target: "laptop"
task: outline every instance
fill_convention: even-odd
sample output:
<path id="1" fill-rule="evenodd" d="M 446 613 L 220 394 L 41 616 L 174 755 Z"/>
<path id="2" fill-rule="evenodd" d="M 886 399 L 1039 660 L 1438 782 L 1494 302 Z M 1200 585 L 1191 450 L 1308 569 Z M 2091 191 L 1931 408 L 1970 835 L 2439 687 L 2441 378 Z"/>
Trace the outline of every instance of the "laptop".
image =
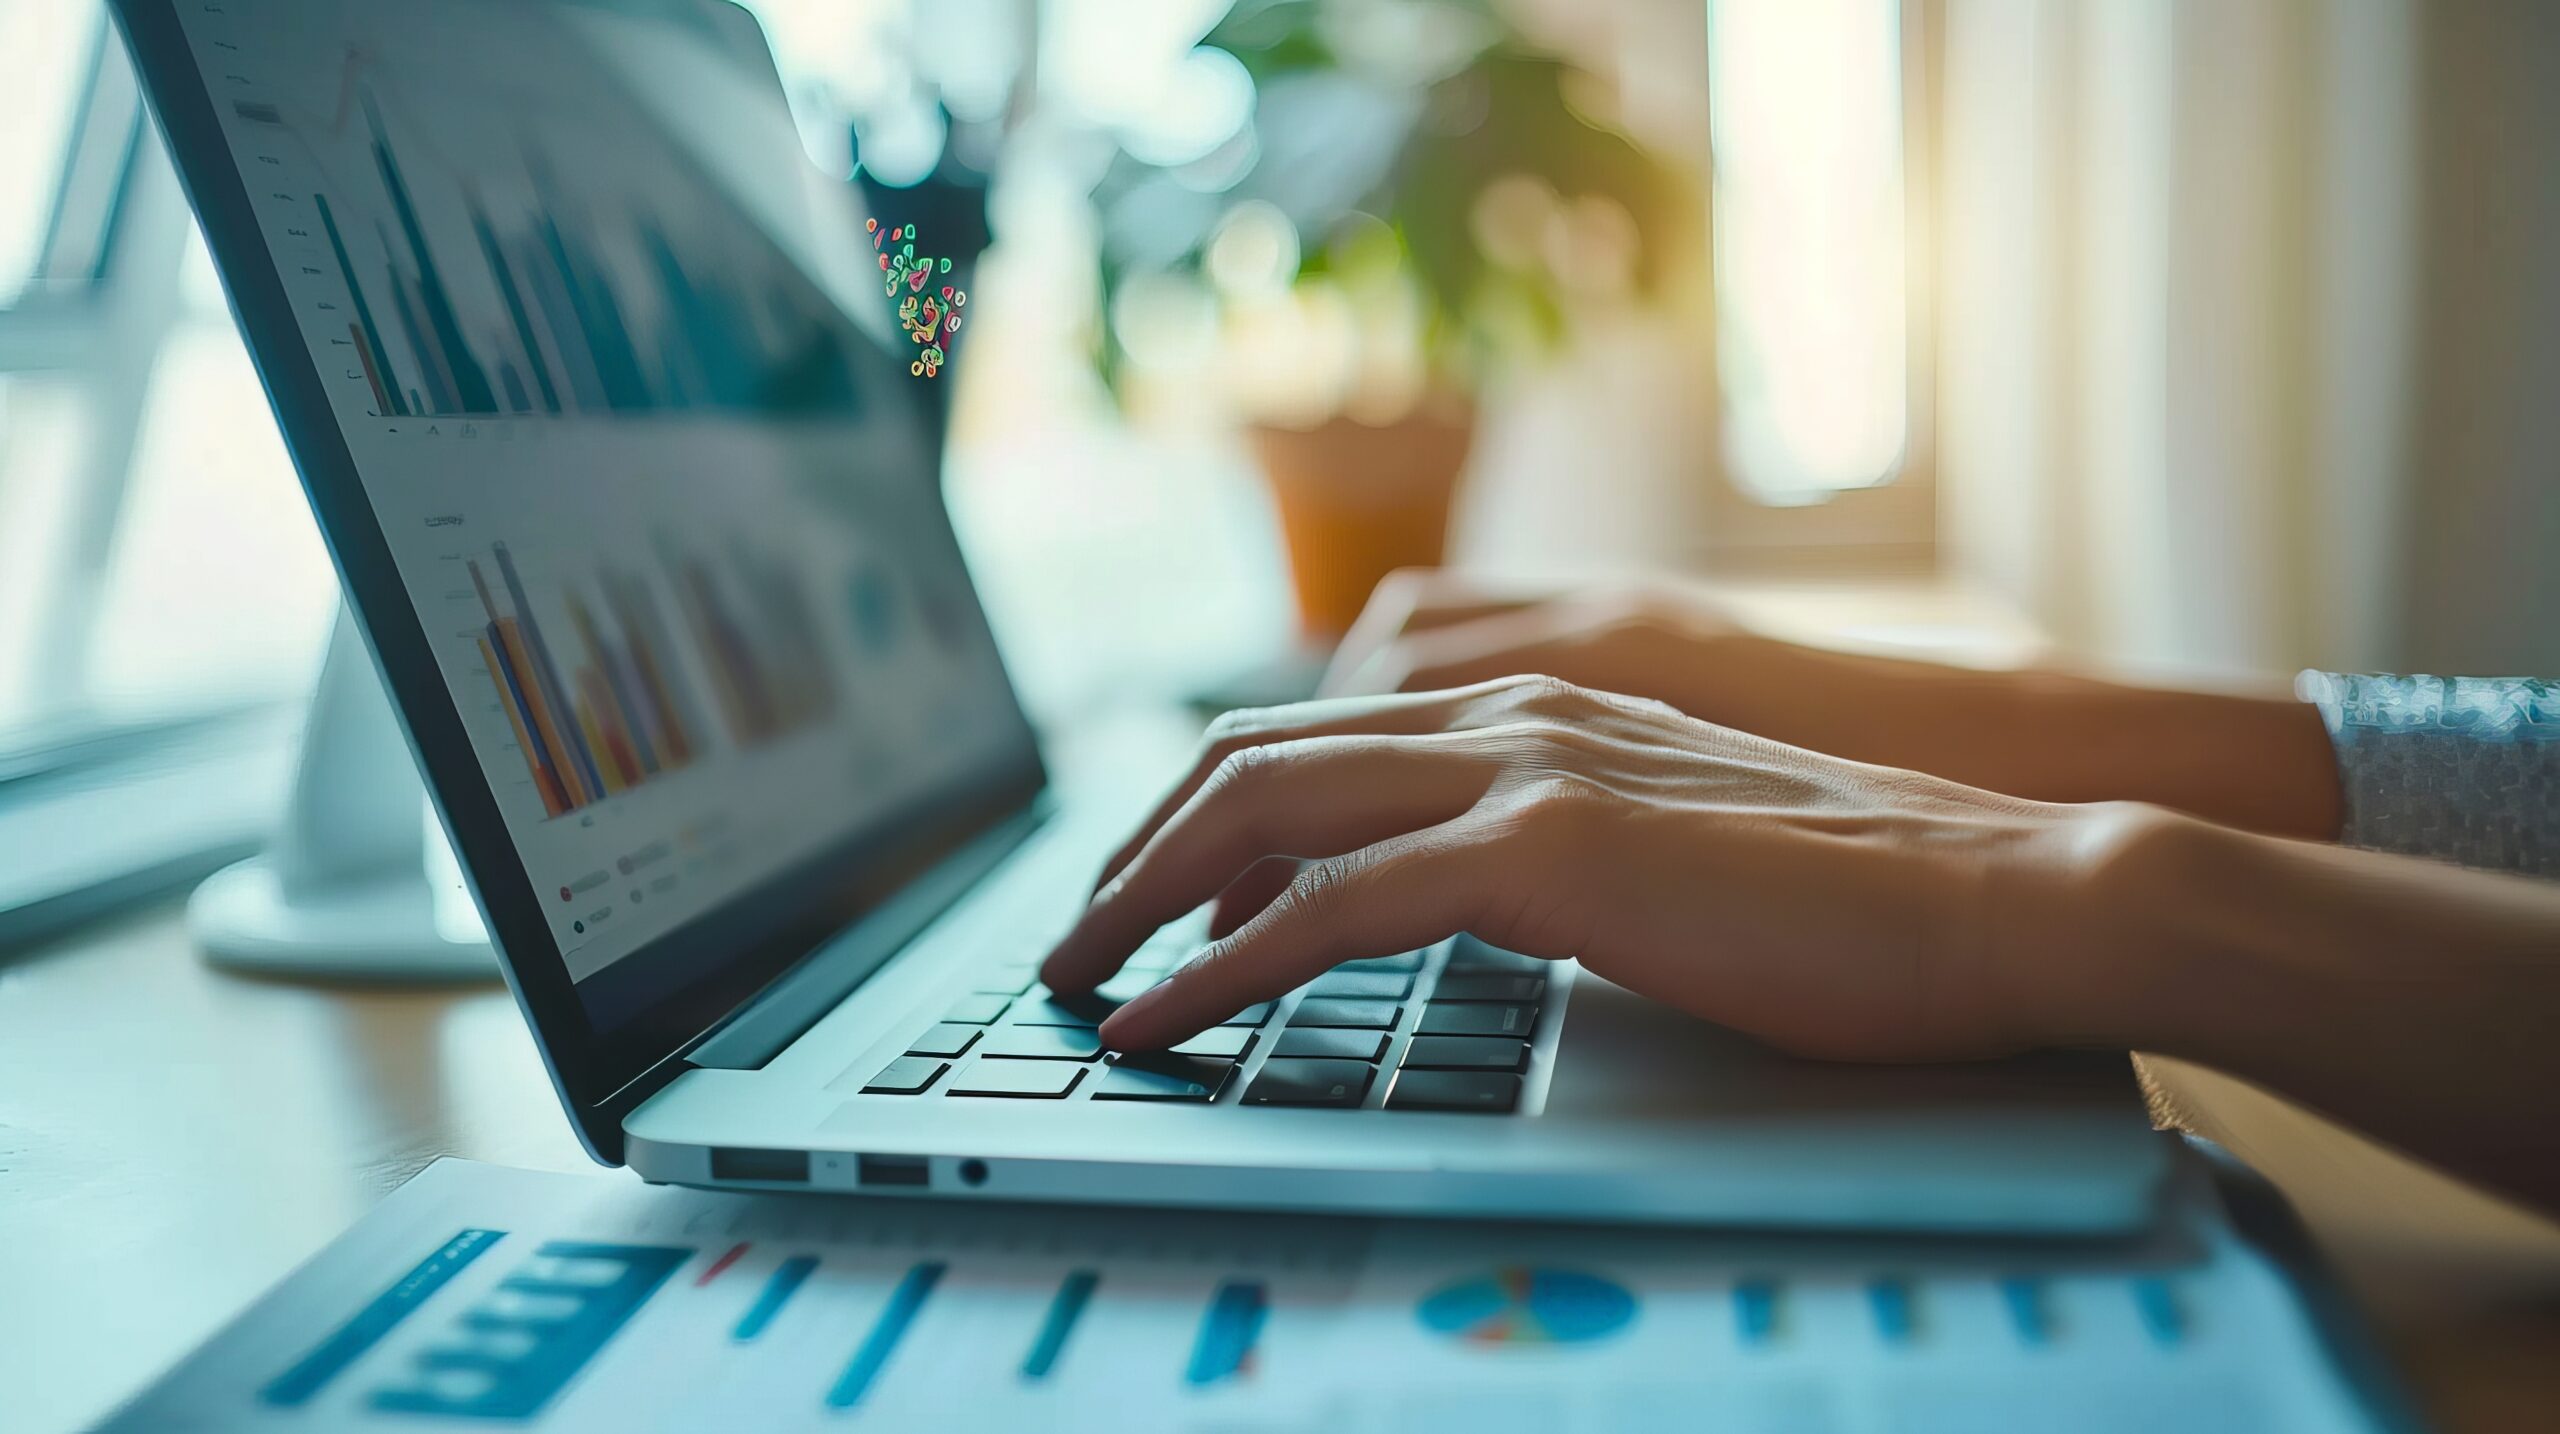
<path id="1" fill-rule="evenodd" d="M 1198 918 L 1161 932 L 1097 1002 L 1050 999 L 1035 964 L 1080 909 L 1096 867 L 1184 757 L 1180 744 L 1110 757 L 1098 780 L 1050 779 L 939 496 L 941 384 L 895 311 L 865 216 L 901 228 L 895 192 L 865 197 L 808 163 L 763 37 L 746 12 L 711 0 L 221 0 L 117 0 L 116 12 L 355 613 L 567 1114 L 590 1152 L 657 1182 L 880 1195 L 1646 1221 L 2087 1233 L 2141 1225 L 2168 1164 L 2121 1054 L 1900 1069 L 1794 1062 L 1637 998 L 1569 965 L 1530 960 L 1456 933 L 1422 950 L 1375 952 L 1162 1055 L 1104 1054 L 1096 1021 L 1201 941 Z"/>

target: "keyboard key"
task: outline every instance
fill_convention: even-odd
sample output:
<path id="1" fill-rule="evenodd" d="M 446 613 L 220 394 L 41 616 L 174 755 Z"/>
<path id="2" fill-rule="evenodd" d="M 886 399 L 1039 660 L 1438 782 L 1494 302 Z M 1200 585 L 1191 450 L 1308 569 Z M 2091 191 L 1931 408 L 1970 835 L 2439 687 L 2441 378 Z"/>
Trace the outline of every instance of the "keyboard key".
<path id="1" fill-rule="evenodd" d="M 1229 1027 L 1217 1027 L 1201 1033 L 1173 1047 L 1172 1053 L 1183 1056 L 1240 1059 L 1249 1051 L 1255 1039 L 1253 1031 Z"/>
<path id="2" fill-rule="evenodd" d="M 1540 1008 L 1533 1005 L 1478 1003 L 1450 1003 L 1434 1001 L 1426 1005 L 1418 1031 L 1424 1035 L 1481 1036 L 1503 1035 L 1526 1039 L 1535 1026 Z"/>
<path id="3" fill-rule="evenodd" d="M 940 1057 L 956 1057 L 967 1051 L 983 1032 L 980 1028 L 968 1025 L 947 1023 L 935 1026 L 912 1041 L 906 1053 L 913 1056 Z"/>
<path id="4" fill-rule="evenodd" d="M 975 992 L 1008 997 L 1020 996 L 1028 992 L 1036 982 L 1036 972 L 1024 971 L 1017 974 L 1008 969 L 984 972 L 973 981 Z"/>
<path id="5" fill-rule="evenodd" d="M 1473 1071 L 1435 1071 L 1407 1070 L 1399 1073 L 1385 1103 L 1387 1109 L 1508 1113 L 1516 1110 L 1522 1083 L 1518 1075 Z"/>
<path id="6" fill-rule="evenodd" d="M 1245 1104 L 1340 1107 L 1357 1107 L 1364 1099 L 1372 1078 L 1372 1067 L 1362 1062 L 1341 1060 L 1276 1059 L 1266 1062 L 1242 1098 Z"/>
<path id="7" fill-rule="evenodd" d="M 1276 1002 L 1261 1002 L 1248 1007 L 1225 1020 L 1222 1025 L 1232 1027 L 1258 1028 L 1269 1020 Z"/>
<path id="8" fill-rule="evenodd" d="M 1393 956 L 1357 959 L 1343 962 L 1332 968 L 1337 972 L 1365 973 L 1369 972 L 1412 973 L 1420 971 L 1424 961 L 1423 953 L 1416 951 Z"/>
<path id="9" fill-rule="evenodd" d="M 863 1093 L 886 1094 L 917 1094 L 928 1088 L 949 1066 L 946 1062 L 907 1055 L 892 1061 L 862 1087 Z"/>
<path id="10" fill-rule="evenodd" d="M 980 1050 L 981 1057 L 991 1056 L 1038 1060 L 1086 1060 L 1100 1053 L 1100 1042 L 1091 1029 L 1049 1027 L 1008 1027 L 993 1032 Z"/>
<path id="11" fill-rule="evenodd" d="M 1348 1000 L 1311 997 L 1300 1002 L 1289 1018 L 1288 1025 L 1292 1027 L 1319 1027 L 1391 1029 L 1401 1018 L 1402 1008 L 1393 1002 L 1380 1000 Z"/>
<path id="12" fill-rule="evenodd" d="M 1019 1003 L 1012 1018 L 1014 1025 L 1025 1026 L 1094 1028 L 1116 1008 L 1118 1004 L 1092 995 L 1070 998 L 1046 995 L 1029 998 Z"/>
<path id="13" fill-rule="evenodd" d="M 1280 1035 L 1273 1057 L 1296 1057 L 1376 1061 L 1384 1054 L 1389 1038 L 1382 1031 L 1319 1029 L 1288 1029 Z"/>
<path id="14" fill-rule="evenodd" d="M 1408 974 L 1381 972 L 1345 972 L 1337 970 L 1317 980 L 1309 989 L 1313 996 L 1332 998 L 1401 1000 L 1411 992 L 1414 977 Z"/>
<path id="15" fill-rule="evenodd" d="M 1234 1074 L 1233 1062 L 1163 1055 L 1123 1056 L 1106 1070 L 1102 1082 L 1091 1098 L 1098 1101 L 1122 1100 L 1133 1101 L 1207 1103 L 1214 1101 Z"/>
<path id="16" fill-rule="evenodd" d="M 1431 999 L 1444 1001 L 1531 1002 L 1541 1000 L 1546 982 L 1540 977 L 1502 974 L 1444 974 L 1431 993 Z"/>
<path id="17" fill-rule="evenodd" d="M 1446 969 L 1452 973 L 1537 974 L 1549 963 L 1540 959 L 1501 949 L 1470 935 L 1463 934 L 1455 938 Z"/>
<path id="18" fill-rule="evenodd" d="M 998 995 L 978 994 L 960 998 L 942 1017 L 943 1022 L 951 1024 L 988 1025 L 999 1019 L 1010 1005 L 1008 998 Z"/>
<path id="19" fill-rule="evenodd" d="M 1084 1074 L 1083 1067 L 1039 1060 L 981 1059 L 957 1076 L 946 1090 L 947 1095 L 1057 1099 L 1071 1092 Z"/>
<path id="20" fill-rule="evenodd" d="M 1124 968 L 1092 993 L 1094 998 L 1117 1005 L 1133 1000 L 1156 984 L 1160 978 L 1157 973 L 1135 972 Z"/>
<path id="21" fill-rule="evenodd" d="M 1418 1036 L 1408 1046 L 1401 1063 L 1405 1069 L 1452 1069 L 1517 1071 L 1525 1068 L 1529 1048 L 1525 1042 L 1494 1037 Z"/>

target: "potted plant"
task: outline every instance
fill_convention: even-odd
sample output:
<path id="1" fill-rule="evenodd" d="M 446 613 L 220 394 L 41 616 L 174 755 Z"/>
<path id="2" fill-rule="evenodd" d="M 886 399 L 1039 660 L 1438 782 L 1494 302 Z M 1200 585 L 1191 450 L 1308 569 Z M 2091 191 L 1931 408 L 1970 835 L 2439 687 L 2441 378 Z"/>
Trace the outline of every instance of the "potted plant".
<path id="1" fill-rule="evenodd" d="M 1103 316 L 1097 362 L 1116 393 L 1147 360 L 1149 317 L 1187 300 L 1205 323 L 1276 500 L 1304 629 L 1312 640 L 1339 636 L 1388 570 L 1439 562 L 1485 385 L 1504 370 L 1552 350 L 1580 310 L 1655 291 L 1702 203 L 1692 178 L 1575 106 L 1599 86 L 1564 58 L 1534 45 L 1486 3 L 1331 4 L 1324 0 L 1244 0 L 1202 42 L 1235 57 L 1255 88 L 1251 121 L 1238 137 L 1194 165 L 1168 171 L 1119 154 L 1097 188 Z"/>

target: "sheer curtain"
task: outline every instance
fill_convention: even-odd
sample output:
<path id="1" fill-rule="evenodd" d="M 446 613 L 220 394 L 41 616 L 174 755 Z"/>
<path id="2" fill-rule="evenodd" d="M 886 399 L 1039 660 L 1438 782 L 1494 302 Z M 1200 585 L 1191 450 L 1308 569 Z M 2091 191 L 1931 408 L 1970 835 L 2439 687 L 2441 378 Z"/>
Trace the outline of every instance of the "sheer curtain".
<path id="1" fill-rule="evenodd" d="M 2560 7 L 2516 0 L 1949 0 L 1944 7 L 1939 222 L 1941 551 L 1949 567 L 2004 592 L 2071 648 L 2139 665 L 2206 671 L 2286 671 L 2299 666 L 2485 671 L 2560 670 L 2560 162 Z"/>

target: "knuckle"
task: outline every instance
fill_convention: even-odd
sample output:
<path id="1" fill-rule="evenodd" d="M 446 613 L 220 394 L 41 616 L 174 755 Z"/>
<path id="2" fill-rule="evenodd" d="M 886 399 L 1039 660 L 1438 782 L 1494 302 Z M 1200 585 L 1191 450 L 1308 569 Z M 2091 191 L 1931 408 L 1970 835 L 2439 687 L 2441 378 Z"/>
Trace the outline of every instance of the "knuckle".
<path id="1" fill-rule="evenodd" d="M 1581 689 L 1563 679 L 1545 674 L 1522 674 L 1499 680 L 1483 700 L 1492 710 L 1519 717 L 1547 714 L 1571 709 Z"/>
<path id="2" fill-rule="evenodd" d="M 1568 771 L 1545 772 L 1520 784 L 1510 805 L 1519 826 L 1539 832 L 1582 829 L 1607 811 L 1613 798 L 1606 788 L 1587 777 Z"/>
<path id="3" fill-rule="evenodd" d="M 1649 696 L 1618 693 L 1600 694 L 1607 704 L 1626 712 L 1650 717 L 1683 716 L 1680 710 L 1668 702 Z"/>
<path id="4" fill-rule="evenodd" d="M 1352 868 L 1346 860 L 1337 858 L 1309 863 L 1292 882 L 1288 892 L 1289 903 L 1294 913 L 1303 919 L 1320 922 L 1329 918 L 1343 906 L 1352 884 Z"/>
<path id="5" fill-rule="evenodd" d="M 1220 758 L 1204 784 L 1204 791 L 1214 795 L 1231 794 L 1253 783 L 1283 763 L 1282 749 L 1275 745 L 1249 745 L 1232 749 Z"/>
<path id="6" fill-rule="evenodd" d="M 1204 748 L 1213 754 L 1220 748 L 1248 737 L 1262 730 L 1268 721 L 1268 710 L 1261 708 L 1235 708 L 1221 713 L 1207 725 L 1203 740 Z"/>
<path id="7" fill-rule="evenodd" d="M 1409 613 L 1421 605 L 1430 592 L 1436 570 L 1426 567 L 1405 567 L 1392 570 L 1375 584 L 1366 606 L 1369 611 L 1394 611 L 1400 614 Z"/>

